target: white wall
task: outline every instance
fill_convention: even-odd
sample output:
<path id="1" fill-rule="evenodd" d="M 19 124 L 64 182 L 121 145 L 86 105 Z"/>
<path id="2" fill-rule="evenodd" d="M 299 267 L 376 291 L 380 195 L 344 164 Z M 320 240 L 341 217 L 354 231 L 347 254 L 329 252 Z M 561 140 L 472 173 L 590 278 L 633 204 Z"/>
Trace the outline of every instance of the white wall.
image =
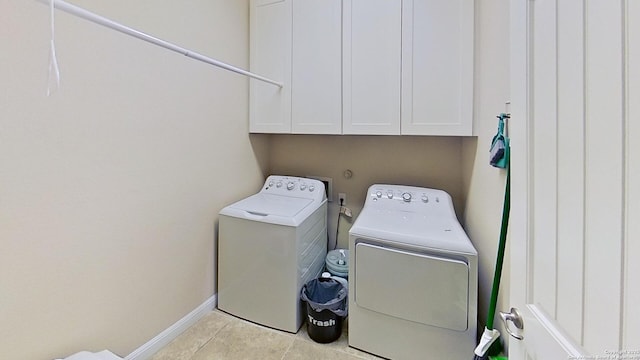
<path id="1" fill-rule="evenodd" d="M 0 80 L 0 285 L 0 353 L 6 358 L 39 359 L 65 355 L 81 349 L 111 349 L 124 356 L 196 307 L 215 292 L 215 216 L 222 206 L 257 190 L 266 172 L 334 177 L 334 193 L 347 191 L 349 204 L 358 212 L 368 185 L 379 181 L 445 188 L 454 197 L 456 209 L 480 254 L 480 319 L 486 311 L 497 241 L 504 175 L 487 164 L 489 142 L 495 130 L 495 117 L 508 97 L 508 63 L 507 0 L 476 3 L 476 49 L 475 138 L 342 136 L 247 136 L 247 80 L 113 32 L 60 12 L 56 14 L 58 54 L 63 76 L 62 88 L 50 98 L 45 97 L 49 32 L 47 7 L 34 1 L 0 0 Z M 79 0 L 74 3 L 166 39 L 240 66 L 248 65 L 248 4 L 239 0 L 193 1 L 187 7 L 176 1 Z M 341 176 L 347 167 L 355 173 L 350 181 Z M 508 284 L 508 274 L 503 275 L 503 284 Z"/>
<path id="2" fill-rule="evenodd" d="M 62 75 L 62 87 L 50 97 L 46 97 L 49 28 L 48 7 L 35 1 L 0 0 L 0 250 L 0 356 L 4 359 L 46 359 L 61 357 L 82 349 L 98 351 L 106 347 L 124 356 L 172 324 L 214 294 L 216 221 L 219 208 L 258 189 L 267 165 L 268 138 L 259 136 L 248 138 L 248 81 L 242 77 L 141 42 L 61 12 L 56 12 L 56 43 Z M 235 0 L 193 0 L 188 6 L 176 1 L 76 0 L 76 4 L 168 40 L 245 68 L 248 64 L 248 2 Z"/>
<path id="3" fill-rule="evenodd" d="M 486 322 L 498 244 L 506 172 L 489 166 L 489 150 L 492 138 L 497 130 L 497 114 L 506 111 L 505 102 L 509 100 L 509 1 L 505 0 L 476 2 L 474 118 L 474 132 L 478 138 L 464 138 L 462 144 L 463 174 L 466 203 L 463 219 L 464 226 L 479 253 L 479 322 L 481 331 Z M 508 246 L 507 249 L 497 310 L 508 310 L 509 277 Z M 502 323 L 496 318 L 493 323 L 501 330 L 501 334 L 507 334 L 502 329 Z"/>

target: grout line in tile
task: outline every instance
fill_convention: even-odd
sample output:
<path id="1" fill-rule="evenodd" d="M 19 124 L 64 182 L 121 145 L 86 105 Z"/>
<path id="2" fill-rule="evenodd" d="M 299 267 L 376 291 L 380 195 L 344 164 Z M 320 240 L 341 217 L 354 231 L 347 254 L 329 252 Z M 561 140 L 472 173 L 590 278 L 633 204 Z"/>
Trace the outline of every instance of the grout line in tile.
<path id="1" fill-rule="evenodd" d="M 197 353 L 198 354 L 204 347 L 205 349 L 206 345 L 210 343 L 214 338 L 213 336 L 212 336 L 201 346 L 191 355 L 189 360 L 194 359 Z"/>
<path id="2" fill-rule="evenodd" d="M 215 338 L 220 332 L 231 324 L 233 320 L 229 318 L 225 324 L 212 334 L 206 342 L 200 346 L 198 348 L 195 352 L 191 355 L 190 360 L 194 358 L 195 358 L 196 354 L 204 348 L 212 341 L 215 339 Z"/>
<path id="3" fill-rule="evenodd" d="M 293 346 L 295 342 L 296 338 L 295 336 L 292 336 L 292 340 L 285 352 L 283 354 L 281 358 L 281 360 L 284 360 L 286 356 L 293 347 Z"/>

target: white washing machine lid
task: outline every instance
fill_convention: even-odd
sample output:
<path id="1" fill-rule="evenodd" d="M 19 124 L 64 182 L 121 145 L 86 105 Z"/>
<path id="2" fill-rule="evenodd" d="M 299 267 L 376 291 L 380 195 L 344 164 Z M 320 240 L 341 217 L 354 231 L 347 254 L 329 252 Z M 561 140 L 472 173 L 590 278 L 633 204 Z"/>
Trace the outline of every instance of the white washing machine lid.
<path id="1" fill-rule="evenodd" d="M 307 206 L 313 202 L 313 200 L 309 199 L 276 195 L 258 193 L 235 203 L 229 206 L 238 209 L 261 214 L 288 217 L 293 217 L 300 212 Z"/>
<path id="2" fill-rule="evenodd" d="M 349 232 L 351 236 L 377 239 L 411 245 L 427 249 L 445 250 L 463 254 L 478 255 L 476 250 L 457 220 L 449 217 L 429 215 L 411 212 L 392 211 L 380 209 L 363 209 Z"/>
<path id="3" fill-rule="evenodd" d="M 309 206 L 315 202 L 311 199 L 258 193 L 228 206 L 221 210 L 220 214 L 244 219 L 288 226 L 297 226 L 310 214 L 317 209 L 317 206 Z"/>

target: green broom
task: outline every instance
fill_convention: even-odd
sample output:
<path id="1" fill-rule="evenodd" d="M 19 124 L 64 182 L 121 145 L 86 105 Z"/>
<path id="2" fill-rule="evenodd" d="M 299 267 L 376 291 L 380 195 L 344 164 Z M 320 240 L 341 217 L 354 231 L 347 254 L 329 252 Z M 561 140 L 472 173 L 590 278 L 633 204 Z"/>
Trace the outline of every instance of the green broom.
<path id="1" fill-rule="evenodd" d="M 489 310 L 487 316 L 487 323 L 479 343 L 474 352 L 475 353 L 474 360 L 486 360 L 489 355 L 497 355 L 501 349 L 500 343 L 495 341 L 499 338 L 500 334 L 493 326 L 503 264 L 510 210 L 510 145 L 509 138 L 504 135 L 504 120 L 509 118 L 509 115 L 503 113 L 498 116 L 499 120 L 498 132 L 493 139 L 491 149 L 491 157 L 490 164 L 495 167 L 507 169 L 507 173 L 500 234 L 498 250 L 492 288 Z"/>

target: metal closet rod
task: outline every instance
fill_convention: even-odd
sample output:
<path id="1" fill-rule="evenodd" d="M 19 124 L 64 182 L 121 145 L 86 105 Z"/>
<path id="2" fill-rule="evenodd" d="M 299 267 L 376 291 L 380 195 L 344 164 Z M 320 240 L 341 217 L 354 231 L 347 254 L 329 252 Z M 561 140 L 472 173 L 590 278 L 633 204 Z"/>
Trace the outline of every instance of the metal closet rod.
<path id="1" fill-rule="evenodd" d="M 126 26 L 109 19 L 96 14 L 62 0 L 52 0 L 56 9 L 63 11 L 95 23 L 131 36 L 164 48 L 181 54 L 190 58 L 231 71 L 243 75 L 265 82 L 275 85 L 282 88 L 284 84 L 250 72 L 205 56 L 196 52 L 186 49 L 166 41 Z M 51 0 L 37 0 L 42 3 L 49 4 Z"/>

